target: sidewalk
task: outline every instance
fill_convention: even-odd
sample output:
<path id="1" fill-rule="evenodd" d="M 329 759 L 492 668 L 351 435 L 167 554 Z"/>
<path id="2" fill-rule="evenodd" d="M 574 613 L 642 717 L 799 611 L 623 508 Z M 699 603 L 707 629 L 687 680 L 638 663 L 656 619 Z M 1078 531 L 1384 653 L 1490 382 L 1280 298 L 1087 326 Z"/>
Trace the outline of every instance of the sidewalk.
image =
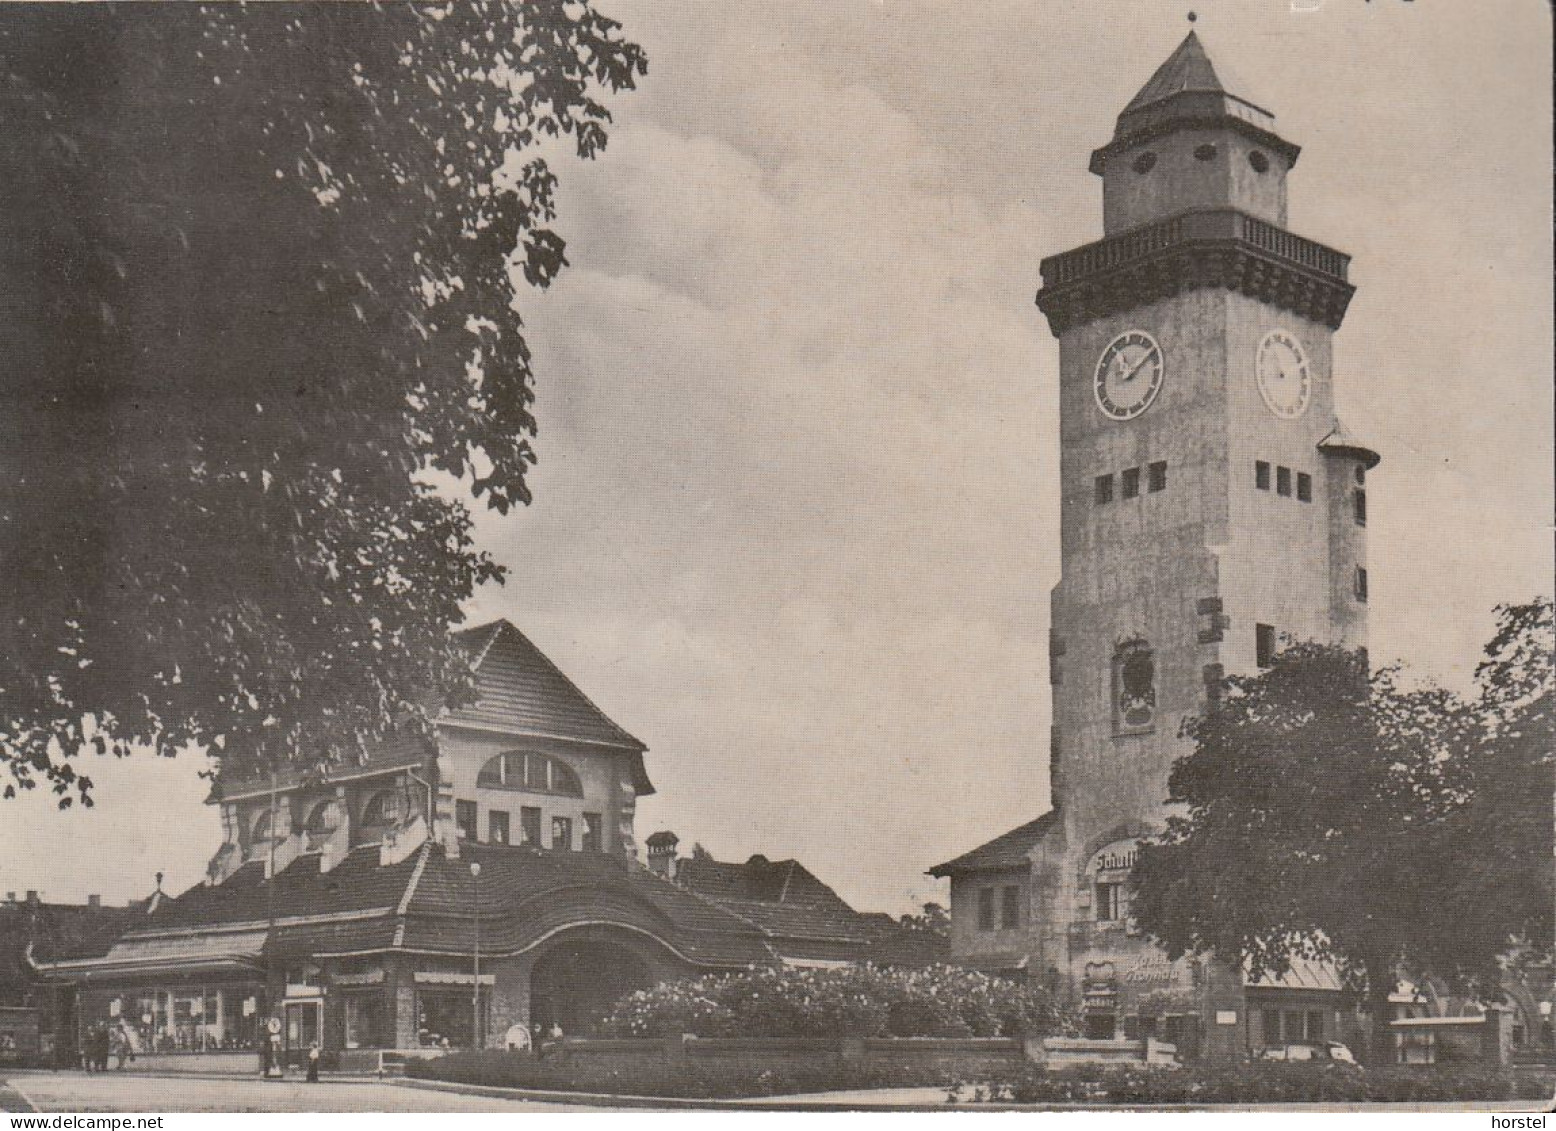
<path id="1" fill-rule="evenodd" d="M 0 1079 L 0 1113 L 32 1113 L 35 1109 L 25 1098 L 12 1087 L 8 1085 L 4 1079 Z"/>

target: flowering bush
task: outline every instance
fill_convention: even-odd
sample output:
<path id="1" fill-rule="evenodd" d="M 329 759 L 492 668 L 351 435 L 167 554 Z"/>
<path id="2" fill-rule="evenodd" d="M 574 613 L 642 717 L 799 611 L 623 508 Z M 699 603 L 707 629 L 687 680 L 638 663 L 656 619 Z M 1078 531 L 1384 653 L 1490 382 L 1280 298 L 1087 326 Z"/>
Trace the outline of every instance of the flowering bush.
<path id="1" fill-rule="evenodd" d="M 1043 989 L 943 965 L 913 971 L 858 965 L 826 970 L 755 969 L 738 974 L 707 976 L 635 992 L 617 1002 L 602 1024 L 605 1033 L 623 1037 L 651 1037 L 671 1035 L 835 1038 L 849 1036 L 943 1037 L 1045 1035 L 1075 1031 L 1070 1019 Z"/>
<path id="2" fill-rule="evenodd" d="M 1253 1062 L 1223 1065 L 1200 1065 L 1177 1069 L 1136 1066 L 1085 1066 L 1054 1071 L 1030 1064 L 991 1079 L 959 1084 L 947 1090 L 950 1103 L 1081 1104 L 1187 1104 L 1433 1102 L 1547 1099 L 1551 1093 L 1550 1077 L 1521 1076 L 1491 1067 L 1389 1066 L 1367 1070 L 1338 1064 Z"/>

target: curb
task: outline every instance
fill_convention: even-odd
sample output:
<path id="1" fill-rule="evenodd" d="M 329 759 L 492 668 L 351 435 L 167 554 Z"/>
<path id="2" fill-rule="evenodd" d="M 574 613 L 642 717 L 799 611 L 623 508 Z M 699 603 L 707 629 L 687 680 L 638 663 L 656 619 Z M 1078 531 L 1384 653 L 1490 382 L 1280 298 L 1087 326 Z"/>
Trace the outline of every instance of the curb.
<path id="1" fill-rule="evenodd" d="M 95 1079 L 99 1077 L 137 1079 L 189 1080 L 227 1080 L 301 1084 L 309 1083 L 303 1077 L 290 1075 L 280 1078 L 266 1078 L 257 1073 L 211 1072 L 191 1072 L 116 1070 L 100 1073 L 87 1073 L 71 1069 L 24 1069 L 25 1074 L 55 1078 L 69 1076 Z M 389 1083 L 399 1078 L 369 1074 L 321 1073 L 320 1079 L 313 1083 L 324 1084 Z M 8 1084 L 0 1081 L 0 1093 L 4 1092 Z M 11 1091 L 17 1091 L 14 1079 L 9 1084 Z"/>
<path id="2" fill-rule="evenodd" d="M 929 1104 L 893 1103 L 867 1104 L 821 1101 L 799 1101 L 785 1097 L 758 1097 L 738 1099 L 702 1099 L 630 1096 L 607 1093 L 562 1092 L 398 1078 L 389 1081 L 400 1087 L 483 1097 L 579 1106 L 645 1110 L 817 1112 L 1007 1112 L 1182 1113 L 1193 1112 L 1224 1113 L 1244 1112 L 1341 1113 L 1470 1113 L 1543 1111 L 1539 1101 L 1498 1101 L 1428 1104 L 1383 1102 L 1363 1104 L 1312 1103 L 1308 1104 L 1255 1103 L 1251 1104 L 1126 1104 L 1072 1103 L 1038 1104 L 961 1102 Z"/>

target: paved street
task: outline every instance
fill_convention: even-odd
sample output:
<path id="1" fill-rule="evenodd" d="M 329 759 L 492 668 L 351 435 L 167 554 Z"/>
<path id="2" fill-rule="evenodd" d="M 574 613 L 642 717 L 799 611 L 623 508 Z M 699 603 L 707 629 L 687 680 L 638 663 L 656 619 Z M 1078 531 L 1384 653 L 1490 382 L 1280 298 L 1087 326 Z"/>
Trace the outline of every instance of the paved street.
<path id="1" fill-rule="evenodd" d="M 30 1101 L 39 1111 L 79 1113 L 116 1112 L 341 1112 L 348 1111 L 499 1112 L 584 1111 L 585 1107 L 506 1100 L 425 1090 L 374 1081 L 309 1084 L 289 1081 L 280 1084 L 253 1079 L 100 1075 L 71 1072 L 15 1073 L 8 1077 L 9 1087 Z"/>

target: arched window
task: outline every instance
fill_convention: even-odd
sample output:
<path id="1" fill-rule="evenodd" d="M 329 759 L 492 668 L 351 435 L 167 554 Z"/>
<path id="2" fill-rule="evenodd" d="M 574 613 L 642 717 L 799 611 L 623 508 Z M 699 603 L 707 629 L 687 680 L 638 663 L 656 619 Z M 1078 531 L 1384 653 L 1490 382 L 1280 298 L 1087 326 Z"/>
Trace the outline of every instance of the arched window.
<path id="1" fill-rule="evenodd" d="M 381 790 L 371 795 L 363 806 L 361 823 L 365 826 L 380 826 L 396 824 L 400 816 L 400 795 L 393 790 Z"/>
<path id="2" fill-rule="evenodd" d="M 478 775 L 477 786 L 483 788 L 506 789 L 555 794 L 582 798 L 583 792 L 577 773 L 566 763 L 559 759 L 537 752 L 511 751 L 493 758 L 487 762 Z"/>
<path id="3" fill-rule="evenodd" d="M 272 820 L 269 808 L 263 808 L 259 813 L 252 826 L 251 843 L 262 843 L 269 840 L 272 834 Z"/>
<path id="4" fill-rule="evenodd" d="M 343 816 L 340 805 L 335 799 L 327 799 L 316 804 L 310 811 L 305 823 L 305 829 L 310 841 L 318 841 L 328 837 L 340 827 Z"/>
<path id="5" fill-rule="evenodd" d="M 1082 879 L 1083 890 L 1088 889 L 1093 898 L 1094 918 L 1098 923 L 1112 925 L 1125 925 L 1130 917 L 1130 898 L 1129 877 L 1136 861 L 1137 843 L 1133 838 L 1110 843 L 1097 851 L 1089 860 Z"/>
<path id="6" fill-rule="evenodd" d="M 1114 666 L 1115 720 L 1119 731 L 1135 731 L 1147 729 L 1153 724 L 1157 700 L 1155 685 L 1156 672 L 1153 652 L 1144 640 L 1136 639 L 1123 643 L 1115 653 Z"/>

